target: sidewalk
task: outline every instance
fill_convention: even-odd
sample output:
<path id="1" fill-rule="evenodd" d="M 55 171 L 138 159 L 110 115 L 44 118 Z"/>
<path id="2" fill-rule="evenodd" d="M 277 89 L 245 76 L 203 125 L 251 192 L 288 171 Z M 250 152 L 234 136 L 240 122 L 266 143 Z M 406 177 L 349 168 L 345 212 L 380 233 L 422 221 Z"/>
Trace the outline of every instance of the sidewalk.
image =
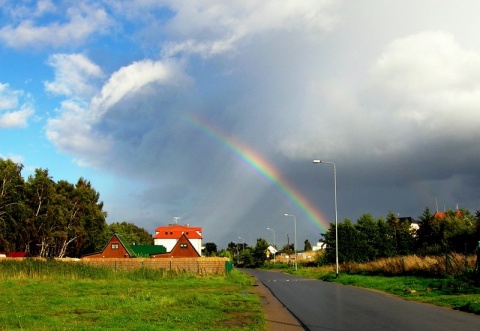
<path id="1" fill-rule="evenodd" d="M 300 323 L 290 312 L 271 292 L 267 287 L 256 278 L 255 279 L 254 291 L 260 295 L 263 301 L 264 309 L 266 317 L 267 325 L 267 331 L 298 331 L 305 330 Z"/>

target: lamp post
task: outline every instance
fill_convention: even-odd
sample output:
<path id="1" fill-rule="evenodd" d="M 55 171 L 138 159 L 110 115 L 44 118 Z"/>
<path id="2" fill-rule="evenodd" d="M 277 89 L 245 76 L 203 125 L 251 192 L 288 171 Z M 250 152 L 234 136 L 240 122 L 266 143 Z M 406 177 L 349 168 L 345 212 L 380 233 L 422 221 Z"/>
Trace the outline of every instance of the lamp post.
<path id="1" fill-rule="evenodd" d="M 273 248 L 276 249 L 275 246 L 276 246 L 275 241 L 275 230 L 267 227 L 266 229 L 272 231 L 273 233 Z M 274 265 L 275 263 L 275 257 L 276 253 L 275 252 L 273 253 L 274 257 Z"/>
<path id="2" fill-rule="evenodd" d="M 243 240 L 242 249 L 242 253 L 244 251 L 245 245 L 245 240 L 243 238 L 239 237 L 238 238 L 242 240 Z"/>
<path id="3" fill-rule="evenodd" d="M 294 239 L 294 247 L 295 265 L 295 270 L 298 270 L 297 263 L 297 253 L 296 255 L 297 247 L 297 243 L 296 226 L 296 217 L 293 215 L 285 213 L 284 215 L 287 217 L 293 217 L 294 221 L 294 234 L 295 238 Z"/>
<path id="4" fill-rule="evenodd" d="M 337 204 L 336 173 L 336 168 L 335 163 L 316 159 L 317 160 L 313 160 L 314 165 L 315 164 L 321 164 L 319 163 L 331 164 L 333 165 L 334 175 L 334 195 L 335 215 L 335 230 L 336 260 L 336 278 L 338 278 L 339 272 L 339 267 L 338 246 L 338 221 Z"/>

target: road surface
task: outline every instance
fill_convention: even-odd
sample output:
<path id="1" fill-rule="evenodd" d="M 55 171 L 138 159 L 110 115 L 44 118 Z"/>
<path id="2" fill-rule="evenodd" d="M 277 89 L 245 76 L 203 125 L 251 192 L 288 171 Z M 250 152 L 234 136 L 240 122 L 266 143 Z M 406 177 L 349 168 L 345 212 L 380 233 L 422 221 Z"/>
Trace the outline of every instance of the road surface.
<path id="1" fill-rule="evenodd" d="M 375 291 L 295 276 L 279 272 L 265 271 L 250 269 L 241 269 L 258 278 L 303 325 L 305 329 L 313 331 L 322 330 L 372 330 L 402 330 L 440 331 L 445 330 L 480 331 L 480 316 L 422 303 L 408 301 Z"/>

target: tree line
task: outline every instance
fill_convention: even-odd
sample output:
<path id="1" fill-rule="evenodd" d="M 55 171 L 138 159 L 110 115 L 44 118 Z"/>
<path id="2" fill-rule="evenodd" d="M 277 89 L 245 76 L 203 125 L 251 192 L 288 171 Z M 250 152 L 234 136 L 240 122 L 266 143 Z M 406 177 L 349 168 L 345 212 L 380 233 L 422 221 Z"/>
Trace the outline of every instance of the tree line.
<path id="1" fill-rule="evenodd" d="M 401 218 L 390 212 L 385 219 L 381 217 L 376 219 L 370 214 L 364 214 L 354 223 L 348 218 L 338 223 L 338 250 L 339 262 L 367 262 L 382 258 L 410 255 L 415 254 L 424 256 L 449 254 L 453 252 L 471 254 L 480 249 L 480 210 L 474 216 L 467 210 L 448 211 L 434 214 L 427 208 L 417 221 L 409 217 Z M 269 243 L 263 238 L 258 238 L 255 246 L 250 246 L 244 243 L 238 243 L 230 242 L 226 249 L 217 252 L 216 245 L 210 243 L 211 249 L 206 249 L 206 253 L 212 255 L 227 256 L 235 263 L 240 265 L 257 267 L 263 265 L 267 259 L 265 254 Z M 329 228 L 319 240 L 325 244 L 326 249 L 319 252 L 316 263 L 327 265 L 335 263 L 336 259 L 335 223 L 331 223 Z M 291 255 L 294 251 L 294 245 L 289 243 L 280 248 L 277 254 L 284 253 Z M 303 250 L 307 251 L 312 249 L 311 243 L 305 239 Z"/>
<path id="2" fill-rule="evenodd" d="M 22 176 L 23 165 L 16 163 L 11 160 L 0 158 L 0 251 L 5 252 L 19 251 L 28 253 L 29 256 L 50 257 L 77 257 L 90 253 L 96 252 L 102 249 L 111 235 L 117 231 L 133 242 L 148 244 L 154 240 L 146 231 L 126 222 L 107 225 L 106 220 L 107 214 L 103 209 L 103 204 L 100 200 L 100 195 L 92 186 L 90 182 L 81 177 L 74 185 L 64 180 L 54 181 L 50 175 L 47 169 L 35 169 L 34 173 L 25 180 Z"/>
<path id="3" fill-rule="evenodd" d="M 376 219 L 371 214 L 363 214 L 354 225 L 348 218 L 338 224 L 338 252 L 339 262 L 367 262 L 382 258 L 413 254 L 422 255 L 428 255 L 449 254 L 454 252 L 470 254 L 476 251 L 480 241 L 480 210 L 474 216 L 467 210 L 462 209 L 457 211 L 449 210 L 444 213 L 432 214 L 427 207 L 417 222 L 418 229 L 412 227 L 412 218 L 400 218 L 390 211 L 386 219 L 380 217 Z M 323 258 L 325 263 L 334 263 L 336 255 L 335 224 L 330 224 L 330 228 L 322 235 L 327 248 Z"/>

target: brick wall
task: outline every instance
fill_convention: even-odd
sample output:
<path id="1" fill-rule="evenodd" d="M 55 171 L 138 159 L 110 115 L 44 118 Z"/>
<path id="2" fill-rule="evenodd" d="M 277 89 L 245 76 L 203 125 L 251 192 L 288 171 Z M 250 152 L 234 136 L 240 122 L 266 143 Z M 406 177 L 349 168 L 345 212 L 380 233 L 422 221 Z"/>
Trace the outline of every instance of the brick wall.
<path id="1" fill-rule="evenodd" d="M 81 262 L 97 266 L 107 266 L 117 270 L 132 270 L 143 267 L 147 268 L 160 269 L 182 272 L 190 272 L 200 274 L 225 274 L 226 272 L 225 262 L 230 260 L 228 258 L 220 257 L 208 257 L 186 258 L 165 258 L 161 259 L 145 258 L 90 258 L 86 257 L 81 259 Z"/>

